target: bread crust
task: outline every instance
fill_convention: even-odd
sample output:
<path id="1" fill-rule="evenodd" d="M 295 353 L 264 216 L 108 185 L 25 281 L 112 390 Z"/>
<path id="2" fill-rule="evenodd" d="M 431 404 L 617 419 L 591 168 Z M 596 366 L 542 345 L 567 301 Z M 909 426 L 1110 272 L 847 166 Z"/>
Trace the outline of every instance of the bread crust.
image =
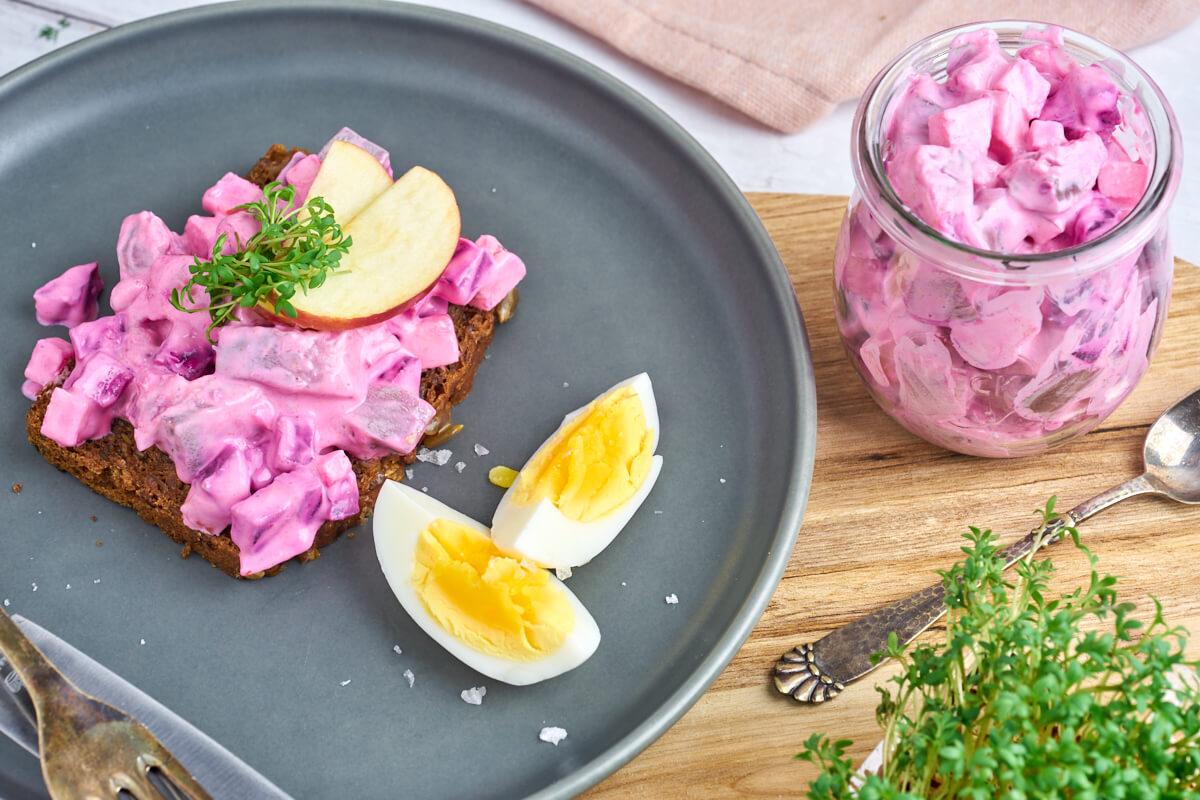
<path id="1" fill-rule="evenodd" d="M 226 530 L 216 536 L 191 529 L 183 523 L 180 510 L 190 487 L 178 478 L 172 459 L 156 446 L 138 451 L 130 423 L 116 418 L 108 435 L 67 449 L 40 433 L 52 391 L 59 383 L 43 387 L 27 413 L 27 432 L 30 443 L 54 466 L 72 475 L 99 494 L 136 511 L 144 520 L 156 526 L 182 546 L 183 558 L 194 552 L 232 577 L 258 578 L 279 573 L 284 563 L 252 575 L 240 576 L 240 551 Z M 493 338 L 496 321 L 495 313 L 453 304 L 447 310 L 454 323 L 460 351 L 459 362 L 422 372 L 421 395 L 434 409 L 438 431 L 427 434 L 426 438 L 443 435 L 449 420 L 450 409 L 470 393 L 476 373 Z M 415 453 L 394 454 L 375 459 L 350 458 L 357 477 L 360 509 L 356 515 L 342 520 L 328 520 L 318 529 L 312 547 L 294 558 L 303 563 L 319 557 L 320 551 L 348 529 L 365 521 L 372 511 L 383 480 L 403 480 L 405 467 L 415 461 Z M 274 144 L 247 176 L 261 185 L 274 179 L 295 151 Z"/>

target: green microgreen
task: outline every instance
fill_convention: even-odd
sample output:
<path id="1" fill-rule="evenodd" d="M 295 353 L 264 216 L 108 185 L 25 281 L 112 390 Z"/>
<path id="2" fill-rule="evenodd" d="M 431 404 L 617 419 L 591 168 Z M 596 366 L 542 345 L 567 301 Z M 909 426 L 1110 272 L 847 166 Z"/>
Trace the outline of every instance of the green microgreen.
<path id="1" fill-rule="evenodd" d="M 249 308 L 261 303 L 272 305 L 276 313 L 296 318 L 297 312 L 291 301 L 297 292 L 305 293 L 322 285 L 330 271 L 336 270 L 352 242 L 335 220 L 333 210 L 321 197 L 311 197 L 301 206 L 293 206 L 295 193 L 292 187 L 273 182 L 264 187 L 262 200 L 240 205 L 233 211 L 247 211 L 259 220 L 262 228 L 245 243 L 238 242 L 235 253 L 222 254 L 228 237 L 222 233 L 214 242 L 211 260 L 202 261 L 197 256 L 189 269 L 192 276 L 183 287 L 172 290 L 169 301 L 178 309 L 189 312 L 207 311 L 211 317 L 206 333 L 210 341 L 213 330 L 229 321 L 237 308 Z M 208 305 L 196 305 L 192 293 L 194 286 L 207 290 Z"/>
<path id="2" fill-rule="evenodd" d="M 1097 558 L 1082 544 L 1073 526 L 1062 529 L 1091 565 L 1087 586 L 1053 597 L 1047 589 L 1055 569 L 1049 558 L 1027 557 L 1014 565 L 1015 578 L 1006 577 L 993 533 L 971 526 L 964 560 L 941 574 L 947 590 L 948 620 L 945 641 L 906 649 L 891 636 L 885 655 L 899 663 L 900 672 L 882 687 L 876 714 L 882 730 L 884 761 L 877 775 L 858 776 L 846 751 L 853 742 L 812 734 L 796 758 L 816 764 L 823 772 L 809 784 L 808 797 L 829 800 L 1040 798 L 1200 798 L 1200 690 L 1194 680 L 1197 663 L 1184 658 L 1188 632 L 1166 624 L 1159 601 L 1148 626 L 1131 616 L 1135 605 L 1117 600 L 1116 577 L 1096 571 Z M 1053 497 L 1040 512 L 1043 532 L 1055 518 Z"/>
<path id="3" fill-rule="evenodd" d="M 39 32 L 39 37 L 52 41 L 57 41 L 60 30 L 64 29 L 70 26 L 70 20 L 65 17 L 61 17 L 57 23 L 57 27 L 49 25 L 44 26 Z"/>

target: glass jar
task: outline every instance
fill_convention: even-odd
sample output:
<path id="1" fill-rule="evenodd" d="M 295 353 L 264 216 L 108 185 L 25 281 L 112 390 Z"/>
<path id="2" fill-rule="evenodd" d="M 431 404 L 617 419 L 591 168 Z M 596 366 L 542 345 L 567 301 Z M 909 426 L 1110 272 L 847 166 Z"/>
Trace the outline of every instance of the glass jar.
<path id="1" fill-rule="evenodd" d="M 838 326 L 848 355 L 879 406 L 910 431 L 932 443 L 963 453 L 995 457 L 1037 454 L 1092 429 L 1115 409 L 1141 378 L 1157 345 L 1168 306 L 1173 268 L 1166 216 L 1180 177 L 1181 145 L 1174 115 L 1157 85 L 1125 55 L 1082 34 L 1062 29 L 1060 51 L 1053 48 L 1060 29 L 1008 21 L 963 26 L 931 36 L 900 55 L 874 79 L 860 102 L 853 125 L 852 162 L 856 187 L 838 236 L 835 260 L 835 302 Z M 1084 100 L 1053 96 L 1068 89 L 1081 98 L 1097 92 L 1077 86 L 1089 72 L 1048 83 L 1050 125 L 1044 120 L 1004 135 L 1014 107 L 1003 95 L 1028 103 L 1030 91 L 1012 76 L 996 78 L 1007 68 L 961 44 L 992 36 L 1014 64 L 1020 49 L 1029 47 L 1028 60 L 1065 72 L 1095 64 L 1117 85 L 1117 113 L 1085 108 Z M 1095 123 L 1104 148 L 1098 156 L 1135 164 L 1110 168 L 1091 187 L 1056 183 L 1057 164 L 1095 144 L 1084 128 Z M 973 111 L 992 112 L 992 136 L 971 129 L 968 109 L 941 115 L 951 88 L 966 101 L 983 98 Z M 1140 196 L 1114 181 L 1116 172 L 1145 186 Z M 1071 215 L 1057 209 L 1090 202 L 1096 207 Z M 1128 197 L 1095 199 L 1102 189 Z M 918 154 L 921 139 L 939 144 Z M 953 183 L 967 169 L 965 187 Z M 1042 209 L 1031 216 L 1024 203 Z M 1013 92 L 990 90 L 1002 84 Z"/>

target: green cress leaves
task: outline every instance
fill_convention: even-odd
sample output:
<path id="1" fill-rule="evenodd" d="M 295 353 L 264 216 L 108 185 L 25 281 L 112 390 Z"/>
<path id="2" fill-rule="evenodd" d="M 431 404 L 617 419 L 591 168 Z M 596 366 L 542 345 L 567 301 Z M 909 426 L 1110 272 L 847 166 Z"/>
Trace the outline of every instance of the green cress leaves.
<path id="1" fill-rule="evenodd" d="M 898 661 L 902 671 L 883 688 L 876 716 L 883 729 L 884 764 L 879 773 L 859 778 L 845 752 L 851 742 L 812 735 L 797 758 L 817 764 L 824 772 L 809 784 L 808 798 L 875 800 L 887 798 L 1030 798 L 1200 798 L 1200 689 L 1177 678 L 1176 669 L 1197 666 L 1183 657 L 1188 632 L 1165 624 L 1158 600 L 1149 626 L 1129 617 L 1134 605 L 1117 601 L 1116 577 L 1096 573 L 1096 558 L 1081 544 L 1075 528 L 1063 529 L 1092 565 L 1089 585 L 1052 599 L 1046 589 L 1055 570 L 1049 559 L 1027 557 L 1015 565 L 1016 580 L 1006 580 L 993 533 L 971 527 L 963 561 L 944 573 L 949 615 L 945 643 L 916 645 L 909 653 L 892 636 L 885 655 Z M 1043 527 L 1054 518 L 1052 497 L 1042 513 Z"/>
<path id="2" fill-rule="evenodd" d="M 261 221 L 261 230 L 233 254 L 221 254 L 227 238 L 224 233 L 214 242 L 212 260 L 202 262 L 197 256 L 190 268 L 191 278 L 181 289 L 173 289 L 169 300 L 175 308 L 189 312 L 208 311 L 211 321 L 205 332 L 211 342 L 211 330 L 228 322 L 237 308 L 249 308 L 260 303 L 271 303 L 276 313 L 296 318 L 297 313 L 290 300 L 298 291 L 306 292 L 322 285 L 329 271 L 337 269 L 341 258 L 352 244 L 352 238 L 345 235 L 333 215 L 333 209 L 320 197 L 309 198 L 303 206 L 293 207 L 294 188 L 273 182 L 264 187 L 262 200 L 238 206 L 233 211 L 247 211 Z M 207 290 L 209 302 L 206 306 L 184 306 L 183 299 L 194 302 L 191 292 L 195 286 Z"/>

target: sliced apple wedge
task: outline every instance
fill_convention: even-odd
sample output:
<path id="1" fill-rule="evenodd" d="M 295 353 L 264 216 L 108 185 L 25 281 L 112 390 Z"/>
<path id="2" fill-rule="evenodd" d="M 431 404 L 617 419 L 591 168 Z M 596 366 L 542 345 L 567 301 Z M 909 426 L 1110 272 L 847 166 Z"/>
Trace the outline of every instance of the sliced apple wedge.
<path id="1" fill-rule="evenodd" d="M 375 157 L 361 147 L 339 140 L 332 143 L 322 162 L 308 193 L 308 197 L 321 197 L 333 208 L 335 218 L 339 224 L 345 225 L 392 185 L 392 178 Z"/>
<path id="2" fill-rule="evenodd" d="M 322 285 L 305 293 L 298 293 L 290 300 L 297 311 L 297 319 L 275 315 L 280 321 L 321 330 L 341 330 L 377 322 L 397 312 L 436 281 L 456 251 L 461 225 L 459 210 L 452 190 L 437 174 L 417 165 L 407 172 L 342 227 L 353 240 L 338 269 L 330 273 Z"/>

